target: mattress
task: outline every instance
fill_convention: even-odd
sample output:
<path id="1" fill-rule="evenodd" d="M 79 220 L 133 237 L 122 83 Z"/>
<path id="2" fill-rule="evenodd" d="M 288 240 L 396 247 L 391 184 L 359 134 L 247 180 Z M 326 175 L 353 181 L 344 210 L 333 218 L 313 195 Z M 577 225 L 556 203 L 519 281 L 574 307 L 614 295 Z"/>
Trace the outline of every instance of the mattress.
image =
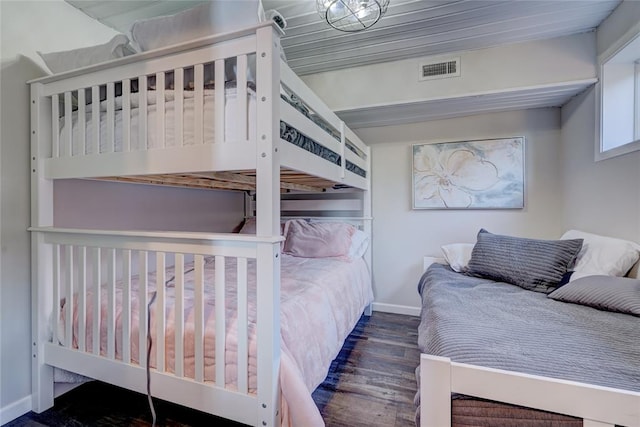
<path id="1" fill-rule="evenodd" d="M 637 317 L 599 310 L 589 307 L 552 300 L 542 293 L 525 290 L 516 286 L 456 273 L 446 266 L 434 264 L 424 274 L 419 284 L 422 306 L 418 343 L 421 352 L 451 358 L 453 362 L 465 363 L 633 391 L 640 391 L 640 346 L 631 344 L 640 342 L 640 330 Z"/>
<path id="2" fill-rule="evenodd" d="M 241 119 L 236 87 L 225 88 L 225 112 L 224 137 L 226 141 L 242 141 L 247 139 L 247 135 L 256 135 L 256 96 L 253 90 L 247 89 L 246 115 L 248 119 L 246 123 Z M 280 138 L 337 165 L 341 165 L 341 155 L 318 143 L 284 121 L 280 121 Z M 104 153 L 109 151 L 107 132 L 107 101 L 101 101 L 99 120 L 99 149 L 92 143 L 95 124 L 90 107 L 85 110 L 85 142 L 84 154 Z M 188 146 L 197 144 L 195 129 L 195 104 L 194 91 L 183 91 L 183 145 Z M 197 107 L 203 113 L 203 143 L 213 143 L 215 139 L 215 120 L 214 116 L 215 90 L 205 88 L 203 98 L 203 108 Z M 158 113 L 156 91 L 148 91 L 147 96 L 147 134 L 146 149 L 164 148 L 157 134 L 157 119 Z M 174 90 L 165 90 L 165 138 L 164 147 L 174 147 L 178 145 L 175 128 L 176 106 Z M 131 93 L 130 98 L 130 148 L 134 151 L 144 149 L 145 145 L 140 139 L 140 122 L 139 93 Z M 123 152 L 123 123 L 122 96 L 116 96 L 114 100 L 114 152 Z M 82 130 L 79 124 L 77 108 L 72 114 L 72 156 L 83 154 L 83 149 L 80 142 Z M 366 171 L 346 160 L 346 169 L 365 178 Z M 67 140 L 69 131 L 62 116 L 59 124 L 61 142 Z M 60 143 L 60 156 L 68 156 L 66 144 Z M 327 131 L 327 126 L 322 126 L 315 116 L 314 122 Z M 286 97 L 282 96 L 284 100 L 291 103 Z"/>
<path id="3" fill-rule="evenodd" d="M 156 91 L 148 91 L 147 96 L 147 137 L 146 146 L 140 139 L 140 120 L 139 93 L 132 93 L 130 97 L 130 142 L 131 150 L 162 148 L 162 142 L 157 134 L 157 124 L 158 115 Z M 237 89 L 228 87 L 225 91 L 225 141 L 241 140 L 241 128 L 255 136 L 256 113 L 255 92 L 247 90 L 247 111 L 248 123 L 239 123 Z M 195 138 L 195 91 L 183 91 L 183 144 L 189 146 L 198 143 Z M 212 143 L 215 137 L 215 119 L 214 115 L 215 89 L 205 89 L 202 111 L 203 117 L 203 138 L 205 142 Z M 175 130 L 175 90 L 165 90 L 165 147 L 173 147 L 178 145 Z M 123 121 L 122 96 L 114 97 L 115 108 L 115 143 L 113 151 L 123 152 Z M 100 101 L 99 135 L 99 153 L 109 152 L 107 133 L 107 101 Z M 96 154 L 95 145 L 91 143 L 95 125 L 91 110 L 88 106 L 86 111 L 85 146 L 84 154 Z M 83 154 L 80 142 L 82 130 L 78 123 L 78 110 L 72 112 L 72 155 Z M 68 136 L 68 130 L 65 126 L 64 118 L 60 118 L 60 140 L 65 141 Z M 65 144 L 61 144 L 61 156 L 68 155 Z"/>
<path id="4" fill-rule="evenodd" d="M 309 259 L 293 257 L 283 254 L 281 260 L 281 382 L 284 404 L 295 399 L 296 404 L 284 408 L 285 418 L 303 420 L 319 417 L 319 413 L 309 414 L 304 411 L 318 411 L 310 394 L 325 378 L 332 360 L 336 357 L 348 335 L 373 297 L 368 269 L 363 259 L 349 262 L 326 258 Z M 225 355 L 226 388 L 233 390 L 237 383 L 237 333 L 235 333 L 237 297 L 233 284 L 237 283 L 237 268 L 235 260 L 229 258 L 225 264 L 227 287 L 225 304 L 227 332 Z M 205 310 L 204 371 L 205 381 L 215 381 L 215 295 L 214 280 L 216 267 L 213 258 L 207 258 L 205 265 Z M 193 265 L 186 263 L 185 267 L 184 352 L 184 376 L 194 378 L 194 341 L 193 298 L 194 280 Z M 256 381 L 256 287 L 255 260 L 248 261 L 249 393 L 255 393 Z M 166 284 L 166 336 L 158 337 L 152 332 L 152 339 L 165 339 L 166 371 L 174 372 L 175 332 L 174 280 L 169 279 Z M 131 352 L 134 365 L 139 359 L 138 300 L 137 296 L 138 276 L 132 278 L 132 317 Z M 118 283 L 116 293 L 116 359 L 122 359 L 122 315 L 122 285 Z M 90 289 L 87 293 L 87 330 L 86 335 L 87 351 L 92 351 L 92 330 L 93 302 Z M 105 325 L 101 325 L 101 354 L 106 355 L 107 346 Z M 73 345 L 77 347 L 78 327 L 77 310 L 74 310 Z M 149 299 L 155 290 L 155 273 L 149 274 Z M 103 286 L 101 297 L 103 316 L 106 316 L 106 291 Z M 155 332 L 156 316 L 152 307 L 151 330 Z M 165 272 L 168 279 L 175 275 L 172 266 Z M 152 350 L 150 365 L 156 367 L 156 356 Z M 64 324 L 64 310 L 60 325 Z"/>

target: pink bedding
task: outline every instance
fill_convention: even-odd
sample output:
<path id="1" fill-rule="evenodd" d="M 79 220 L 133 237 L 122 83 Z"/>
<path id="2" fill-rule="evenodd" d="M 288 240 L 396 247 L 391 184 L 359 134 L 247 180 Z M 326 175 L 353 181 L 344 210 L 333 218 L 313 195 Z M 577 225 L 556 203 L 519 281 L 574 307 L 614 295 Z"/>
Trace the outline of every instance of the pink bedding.
<path id="1" fill-rule="evenodd" d="M 328 258 L 298 258 L 282 254 L 281 262 L 281 360 L 280 379 L 282 394 L 282 417 L 284 426 L 321 426 L 325 425 L 310 393 L 324 380 L 331 362 L 336 356 L 367 305 L 372 301 L 371 283 L 368 268 L 362 259 L 351 262 Z M 235 329 L 237 300 L 235 290 L 237 271 L 235 259 L 227 259 L 225 270 L 227 285 L 226 298 L 226 326 L 225 375 L 227 388 L 235 390 L 237 382 L 237 334 Z M 205 330 L 205 381 L 215 381 L 215 293 L 214 284 L 215 268 L 213 259 L 207 259 L 205 266 L 205 302 L 204 306 Z M 185 299 L 184 376 L 194 378 L 193 279 L 192 264 L 185 264 Z M 256 302 L 255 261 L 248 261 L 249 391 L 255 394 L 256 380 L 256 338 L 255 334 Z M 166 322 L 165 347 L 166 370 L 174 372 L 175 340 L 174 280 L 166 284 Z M 131 343 L 132 363 L 138 363 L 138 276 L 132 279 L 132 326 Z M 122 359 L 121 317 L 122 287 L 118 283 L 116 291 L 116 359 Z M 87 351 L 91 351 L 93 307 L 91 291 L 87 291 L 87 329 L 86 339 Z M 103 323 L 101 331 L 101 353 L 106 354 L 107 344 L 106 327 Z M 74 309 L 74 323 L 73 344 L 77 347 L 78 311 Z M 102 318 L 106 319 L 107 292 L 102 288 Z M 149 298 L 155 290 L 155 273 L 149 275 Z M 155 307 L 152 307 L 151 330 L 155 342 Z M 171 279 L 174 273 L 172 267 L 167 269 L 166 280 Z M 156 367 L 155 351 L 151 352 L 151 366 Z"/>

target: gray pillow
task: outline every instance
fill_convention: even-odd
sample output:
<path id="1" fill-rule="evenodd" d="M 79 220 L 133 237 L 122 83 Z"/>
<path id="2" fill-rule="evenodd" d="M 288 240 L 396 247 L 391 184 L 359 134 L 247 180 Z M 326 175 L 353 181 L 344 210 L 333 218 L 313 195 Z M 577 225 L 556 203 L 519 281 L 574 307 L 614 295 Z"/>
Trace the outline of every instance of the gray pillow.
<path id="1" fill-rule="evenodd" d="M 584 305 L 607 311 L 612 311 L 640 316 L 640 280 L 631 278 L 597 275 L 587 276 L 575 280 L 549 294 L 548 297 L 559 301 Z"/>
<path id="2" fill-rule="evenodd" d="M 568 270 L 572 268 L 583 243 L 583 239 L 557 240 L 541 240 L 492 234 L 481 228 L 468 265 L 468 273 L 473 275 L 513 284 L 528 290 L 547 293 L 553 291 Z"/>

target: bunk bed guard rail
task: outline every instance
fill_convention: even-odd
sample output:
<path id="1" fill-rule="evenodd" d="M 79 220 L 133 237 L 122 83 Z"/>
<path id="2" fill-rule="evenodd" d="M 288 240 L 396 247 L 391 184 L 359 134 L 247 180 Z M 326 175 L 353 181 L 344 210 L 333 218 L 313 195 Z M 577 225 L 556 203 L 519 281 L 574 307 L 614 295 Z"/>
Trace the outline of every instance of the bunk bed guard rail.
<path id="1" fill-rule="evenodd" d="M 96 379 L 108 381 L 136 391 L 146 393 L 146 365 L 151 364 L 152 395 L 207 412 L 215 408 L 218 415 L 253 425 L 259 417 L 258 408 L 273 408 L 278 398 L 261 401 L 261 388 L 278 381 L 279 351 L 279 271 L 280 237 L 257 237 L 249 235 L 205 235 L 201 233 L 107 232 L 82 230 L 31 228 L 43 237 L 47 250 L 40 254 L 52 268 L 39 276 L 39 299 L 46 299 L 51 327 L 44 354 L 44 363 Z M 256 319 L 251 319 L 247 312 L 251 292 L 255 293 Z M 227 308 L 209 313 L 205 303 L 205 295 L 216 300 L 216 306 Z M 249 287 L 247 278 L 251 267 L 257 270 L 255 290 Z M 215 342 L 207 342 L 211 335 L 205 335 L 205 326 L 215 324 Z M 147 330 L 152 341 L 152 356 L 147 360 Z M 235 277 L 225 277 L 225 263 L 236 271 Z M 206 264 L 215 264 L 214 275 L 205 274 Z M 257 366 L 257 372 L 250 372 L 250 365 L 255 366 L 256 360 L 268 361 Z M 256 359 L 250 361 L 250 347 L 257 351 Z M 228 365 L 237 366 L 237 373 L 229 370 Z"/>

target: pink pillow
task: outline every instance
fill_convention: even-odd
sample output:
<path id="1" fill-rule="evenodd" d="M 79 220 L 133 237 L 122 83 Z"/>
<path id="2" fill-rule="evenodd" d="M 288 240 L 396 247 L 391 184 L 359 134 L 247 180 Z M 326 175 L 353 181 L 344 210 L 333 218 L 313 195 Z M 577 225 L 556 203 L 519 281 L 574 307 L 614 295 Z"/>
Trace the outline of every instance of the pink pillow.
<path id="1" fill-rule="evenodd" d="M 250 217 L 245 220 L 245 221 L 242 227 L 239 232 L 241 234 L 256 234 L 256 218 L 254 217 Z M 280 234 L 284 236 L 284 225 L 285 224 L 281 223 L 280 230 Z"/>
<path id="2" fill-rule="evenodd" d="M 334 257 L 347 257 L 351 246 L 352 237 L 356 230 L 354 226 L 345 223 L 319 222 L 307 222 L 303 220 L 292 220 L 287 222 L 285 240 L 283 252 L 293 256 L 311 258 Z"/>
<path id="3" fill-rule="evenodd" d="M 250 217 L 245 220 L 245 221 L 242 227 L 239 232 L 241 234 L 256 234 L 256 221 L 255 217 Z"/>

